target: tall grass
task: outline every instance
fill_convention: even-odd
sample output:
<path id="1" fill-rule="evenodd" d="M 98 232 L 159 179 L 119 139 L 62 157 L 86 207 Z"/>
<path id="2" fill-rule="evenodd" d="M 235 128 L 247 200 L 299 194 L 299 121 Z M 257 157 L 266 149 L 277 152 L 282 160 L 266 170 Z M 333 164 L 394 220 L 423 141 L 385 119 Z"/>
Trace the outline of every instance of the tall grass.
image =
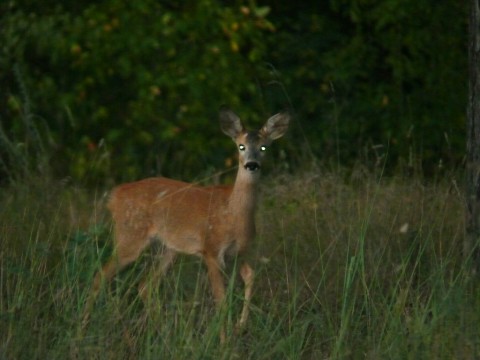
<path id="1" fill-rule="evenodd" d="M 198 259 L 186 256 L 181 258 L 158 286 L 153 287 L 148 305 L 138 300 L 136 285 L 155 263 L 156 251 L 148 251 L 140 260 L 117 276 L 113 284 L 102 292 L 93 310 L 89 324 L 82 328 L 81 319 L 92 276 L 111 251 L 110 221 L 104 209 L 104 196 L 51 181 L 16 182 L 0 190 L 0 335 L 0 358 L 153 358 L 324 359 L 328 358 L 409 359 L 427 358 L 444 359 L 472 359 L 480 357 L 480 286 L 464 264 L 461 248 L 464 232 L 463 214 L 464 198 L 454 180 L 447 178 L 429 184 L 417 178 L 384 177 L 364 172 L 316 171 L 265 179 L 257 218 L 258 234 L 250 255 L 256 269 L 256 284 L 249 322 L 243 334 L 234 334 L 232 328 L 241 307 L 242 285 L 230 267 L 226 270 L 230 279 L 228 308 L 225 314 L 216 315 L 205 269 Z M 229 341 L 223 346 L 219 345 L 218 330 L 223 319 L 228 323 Z"/>

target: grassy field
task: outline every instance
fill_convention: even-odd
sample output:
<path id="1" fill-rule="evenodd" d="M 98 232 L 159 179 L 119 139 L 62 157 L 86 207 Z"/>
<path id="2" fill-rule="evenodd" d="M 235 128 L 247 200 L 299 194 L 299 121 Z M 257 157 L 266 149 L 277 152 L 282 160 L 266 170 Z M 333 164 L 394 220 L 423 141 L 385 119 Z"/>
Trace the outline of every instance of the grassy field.
<path id="1" fill-rule="evenodd" d="M 104 207 L 105 195 L 84 190 L 65 183 L 39 180 L 22 182 L 0 189 L 0 359 L 338 359 L 342 358 L 393 359 L 480 359 L 480 282 L 471 273 L 462 254 L 464 231 L 464 197 L 461 184 L 450 178 L 427 182 L 414 178 L 376 176 L 360 167 L 348 173 L 317 170 L 295 175 L 282 175 L 265 179 L 257 219 L 258 234 L 250 255 L 256 271 L 256 283 L 249 323 L 242 334 L 233 335 L 232 328 L 241 307 L 242 286 L 238 276 L 230 276 L 228 308 L 224 314 L 216 315 L 204 266 L 198 259 L 186 256 L 179 259 L 163 281 L 150 295 L 150 302 L 145 304 L 137 298 L 137 284 L 155 261 L 155 251 L 149 251 L 135 264 L 118 275 L 112 285 L 101 294 L 92 312 L 90 323 L 82 329 L 81 320 L 92 276 L 111 252 L 111 224 Z M 228 324 L 229 341 L 221 347 L 217 336 L 222 317 Z"/>

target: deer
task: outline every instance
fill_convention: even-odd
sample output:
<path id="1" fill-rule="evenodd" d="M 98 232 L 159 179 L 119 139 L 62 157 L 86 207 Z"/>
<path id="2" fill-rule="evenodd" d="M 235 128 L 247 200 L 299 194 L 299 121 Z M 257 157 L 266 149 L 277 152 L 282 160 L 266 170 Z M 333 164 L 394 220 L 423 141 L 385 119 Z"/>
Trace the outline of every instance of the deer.
<path id="1" fill-rule="evenodd" d="M 155 242 L 160 242 L 163 246 L 163 253 L 154 279 L 160 279 L 170 267 L 179 253 L 199 256 L 205 263 L 215 305 L 218 311 L 222 308 L 225 298 L 225 286 L 222 272 L 225 266 L 225 256 L 241 256 L 255 237 L 255 213 L 257 202 L 257 191 L 264 157 L 267 149 L 273 141 L 281 137 L 286 133 L 290 119 L 289 113 L 284 111 L 270 117 L 258 131 L 247 131 L 238 115 L 226 107 L 221 107 L 219 117 L 221 130 L 235 142 L 238 152 L 238 168 L 234 185 L 201 186 L 164 177 L 154 177 L 120 185 L 112 190 L 107 206 L 111 213 L 114 226 L 114 255 L 94 276 L 88 309 L 92 305 L 103 283 L 107 283 L 122 269 L 137 259 L 145 248 Z M 244 287 L 243 306 L 235 328 L 242 329 L 246 323 L 248 318 L 254 280 L 254 271 L 247 261 L 241 261 L 239 271 Z M 139 295 L 145 300 L 150 282 L 143 280 L 138 287 Z M 222 326 L 220 333 L 221 342 L 225 342 L 225 331 Z"/>

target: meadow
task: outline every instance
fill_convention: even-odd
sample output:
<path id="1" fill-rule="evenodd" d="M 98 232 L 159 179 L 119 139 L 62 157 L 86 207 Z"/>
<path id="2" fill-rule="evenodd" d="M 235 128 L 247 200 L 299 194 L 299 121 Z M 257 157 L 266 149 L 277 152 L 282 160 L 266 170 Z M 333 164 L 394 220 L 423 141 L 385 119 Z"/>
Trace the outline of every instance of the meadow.
<path id="1" fill-rule="evenodd" d="M 450 174 L 427 180 L 420 176 L 388 175 L 357 166 L 349 171 L 313 168 L 295 174 L 277 173 L 263 178 L 257 218 L 257 236 L 249 255 L 256 270 L 255 288 L 249 321 L 243 333 L 235 334 L 232 328 L 241 308 L 242 285 L 238 276 L 232 276 L 235 260 L 227 267 L 228 305 L 224 313 L 216 314 L 204 265 L 196 258 L 182 255 L 160 284 L 153 289 L 146 304 L 137 297 L 137 284 L 154 264 L 159 249 L 150 249 L 136 263 L 120 273 L 100 295 L 92 311 L 90 323 L 82 327 L 82 316 L 92 277 L 112 251 L 111 221 L 105 209 L 106 191 L 87 190 L 69 182 L 35 178 L 13 182 L 0 188 L 0 359 L 7 359 L 320 359 L 480 359 L 480 285 L 469 264 L 468 254 L 462 254 L 464 234 L 464 196 L 462 179 Z M 217 336 L 221 322 L 227 322 L 228 341 L 222 346 Z"/>

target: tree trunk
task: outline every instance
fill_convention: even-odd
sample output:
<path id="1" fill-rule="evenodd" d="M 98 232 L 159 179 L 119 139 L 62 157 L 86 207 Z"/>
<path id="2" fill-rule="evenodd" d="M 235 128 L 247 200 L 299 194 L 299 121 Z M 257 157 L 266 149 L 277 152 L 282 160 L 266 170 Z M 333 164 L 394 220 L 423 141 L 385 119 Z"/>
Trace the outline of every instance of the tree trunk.
<path id="1" fill-rule="evenodd" d="M 466 212 L 466 236 L 464 244 L 464 252 L 467 257 L 471 259 L 475 270 L 480 270 L 480 249 L 479 245 L 480 233 L 480 0 L 470 0 L 469 31 L 469 93 L 467 109 L 467 147 L 466 170 L 466 201 L 467 205 Z"/>

